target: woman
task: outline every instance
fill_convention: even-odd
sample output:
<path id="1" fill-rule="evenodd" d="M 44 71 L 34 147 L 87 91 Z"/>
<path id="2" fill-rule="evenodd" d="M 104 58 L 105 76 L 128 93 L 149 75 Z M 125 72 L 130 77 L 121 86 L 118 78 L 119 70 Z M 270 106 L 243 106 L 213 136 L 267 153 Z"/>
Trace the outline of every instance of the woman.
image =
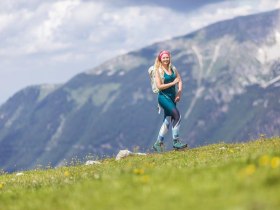
<path id="1" fill-rule="evenodd" d="M 173 149 L 182 149 L 187 147 L 187 144 L 183 144 L 179 139 L 179 133 L 181 117 L 179 112 L 175 104 L 180 101 L 182 92 L 182 81 L 180 75 L 176 69 L 171 63 L 171 56 L 169 51 L 164 50 L 160 52 L 155 61 L 154 67 L 155 73 L 156 85 L 159 90 L 158 97 L 158 102 L 161 107 L 164 111 L 164 120 L 159 132 L 157 140 L 153 146 L 154 150 L 158 152 L 162 152 L 164 148 L 163 140 L 168 131 L 169 125 L 170 123 L 168 119 L 170 117 L 172 125 Z M 176 92 L 176 85 L 178 85 L 178 89 Z"/>

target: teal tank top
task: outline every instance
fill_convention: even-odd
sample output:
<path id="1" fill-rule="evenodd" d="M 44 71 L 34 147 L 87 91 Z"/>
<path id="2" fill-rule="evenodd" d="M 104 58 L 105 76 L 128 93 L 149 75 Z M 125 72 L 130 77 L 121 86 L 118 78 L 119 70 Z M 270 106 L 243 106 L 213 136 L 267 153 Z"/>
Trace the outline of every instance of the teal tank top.
<path id="1" fill-rule="evenodd" d="M 174 103 L 176 95 L 176 89 L 175 85 L 172 86 L 164 90 L 162 90 L 158 93 L 161 94 L 166 95 L 170 97 Z M 172 69 L 172 73 L 173 74 L 169 75 L 164 72 L 164 84 L 169 84 L 167 83 L 173 82 L 176 77 L 176 76 L 173 70 Z"/>

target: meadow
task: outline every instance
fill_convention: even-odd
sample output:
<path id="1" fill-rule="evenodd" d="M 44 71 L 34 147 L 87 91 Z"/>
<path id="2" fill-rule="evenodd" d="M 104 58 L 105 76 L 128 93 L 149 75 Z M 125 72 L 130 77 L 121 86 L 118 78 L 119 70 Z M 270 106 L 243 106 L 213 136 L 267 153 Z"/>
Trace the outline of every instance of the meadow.
<path id="1" fill-rule="evenodd" d="M 84 210 L 95 209 L 122 210 L 131 209 L 135 210 L 146 209 L 158 210 L 182 209 L 205 210 L 213 209 L 218 210 L 275 210 L 280 208 L 280 137 L 268 138 L 261 138 L 250 142 L 233 144 L 223 143 L 216 144 L 180 151 L 168 151 L 161 154 L 150 153 L 145 156 L 130 156 L 117 161 L 113 158 L 107 158 L 100 160 L 101 164 L 91 165 L 86 165 L 82 163 L 64 167 L 39 169 L 8 174 L 3 171 L 0 176 L 0 210 Z"/>

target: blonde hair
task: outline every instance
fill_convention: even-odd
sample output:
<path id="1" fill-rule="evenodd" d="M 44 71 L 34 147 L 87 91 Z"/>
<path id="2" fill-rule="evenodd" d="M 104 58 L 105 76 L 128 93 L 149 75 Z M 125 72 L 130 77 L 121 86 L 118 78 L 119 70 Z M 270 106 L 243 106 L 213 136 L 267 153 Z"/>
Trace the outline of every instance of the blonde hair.
<path id="1" fill-rule="evenodd" d="M 164 71 L 159 72 L 159 68 L 162 68 L 162 64 L 159 58 L 159 56 L 157 56 L 155 60 L 154 66 L 154 70 L 160 74 L 160 78 L 163 78 L 164 74 Z M 169 70 L 171 70 L 171 54 L 170 56 L 170 61 L 168 67 Z"/>

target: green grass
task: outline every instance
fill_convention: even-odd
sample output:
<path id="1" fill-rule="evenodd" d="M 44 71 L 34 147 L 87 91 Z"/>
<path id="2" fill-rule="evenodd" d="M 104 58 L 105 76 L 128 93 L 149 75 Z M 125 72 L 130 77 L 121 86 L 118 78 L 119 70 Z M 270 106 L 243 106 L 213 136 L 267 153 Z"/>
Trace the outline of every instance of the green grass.
<path id="1" fill-rule="evenodd" d="M 237 210 L 270 210 L 280 209 L 280 138 L 261 139 L 247 143 L 231 144 L 220 143 L 179 152 L 171 151 L 160 154 L 150 154 L 146 156 L 131 156 L 121 160 L 107 159 L 102 160 L 100 165 L 93 165 L 89 166 L 81 165 L 41 170 L 25 171 L 23 175 L 9 174 L 0 175 L 0 210 L 15 210 L 19 209 L 30 210 L 34 209 L 39 210 L 63 210 L 106 209 L 110 210 L 143 209 L 162 210 L 181 209 L 206 210 L 210 209 Z"/>

